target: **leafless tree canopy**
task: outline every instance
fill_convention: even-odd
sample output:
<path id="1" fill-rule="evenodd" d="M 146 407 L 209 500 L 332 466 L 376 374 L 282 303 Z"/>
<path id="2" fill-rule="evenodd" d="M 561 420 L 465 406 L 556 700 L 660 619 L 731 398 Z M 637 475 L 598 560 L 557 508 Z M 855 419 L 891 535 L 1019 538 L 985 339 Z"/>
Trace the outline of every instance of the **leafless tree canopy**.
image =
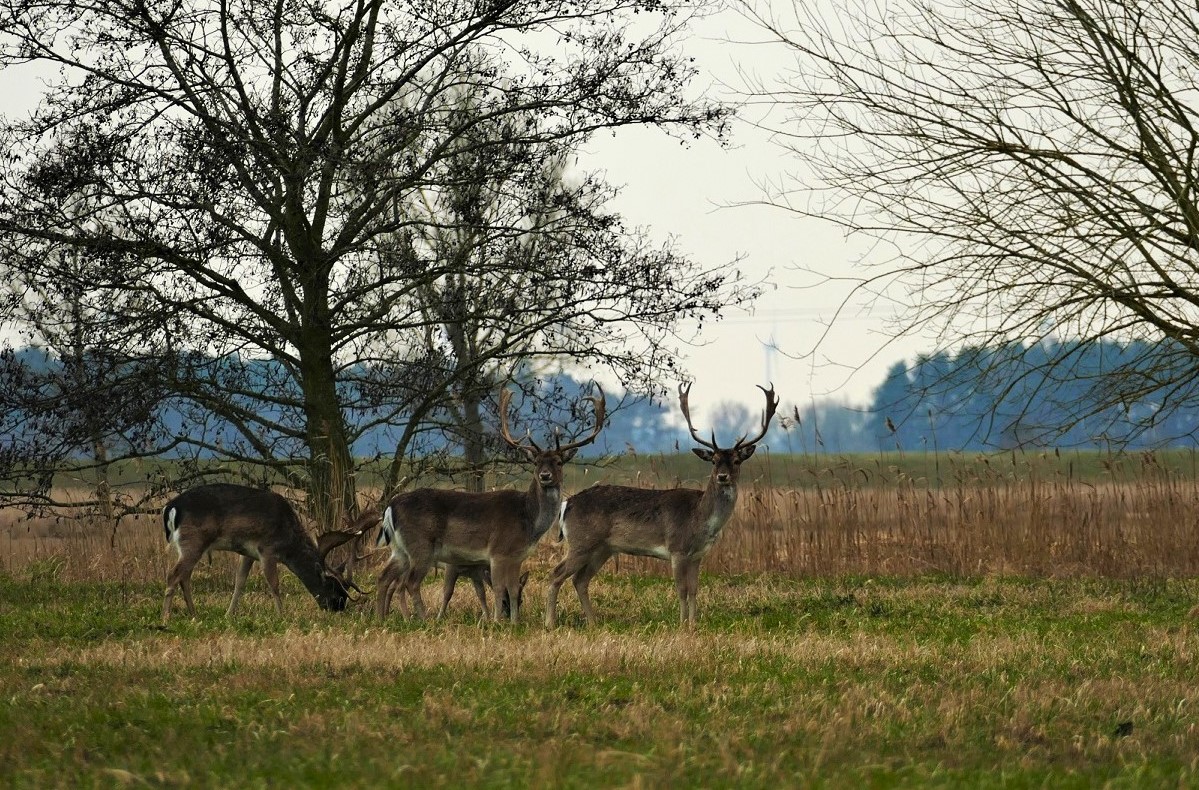
<path id="1" fill-rule="evenodd" d="M 528 356 L 562 354 L 581 360 L 662 362 L 679 319 L 747 296 L 731 276 L 701 267 L 625 228 L 602 207 L 609 190 L 591 176 L 542 178 L 590 134 L 627 125 L 655 125 L 678 135 L 721 134 L 727 111 L 711 101 L 688 98 L 694 68 L 679 41 L 700 5 L 652 0 L 367 2 L 293 3 L 116 0 L 98 5 L 69 0 L 0 0 L 0 67 L 34 64 L 50 75 L 43 100 L 29 117 L 0 122 L 0 259 L 11 287 L 2 318 L 39 330 L 30 313 L 58 309 L 32 293 L 33 282 L 70 282 L 90 306 L 79 318 L 130 335 L 104 339 L 155 371 L 145 397 L 175 398 L 197 424 L 218 418 L 235 431 L 235 442 L 203 442 L 201 431 L 160 439 L 223 457 L 265 464 L 308 488 L 323 522 L 354 506 L 352 444 L 372 424 L 422 424 L 447 398 Z M 465 365 L 455 358 L 466 338 L 452 328 L 465 323 L 485 342 Z M 96 383 L 95 398 L 128 383 L 117 376 Z M 632 340 L 641 345 L 622 358 L 615 347 Z M 245 358 L 272 360 L 270 367 L 239 364 Z M 647 366 L 629 374 L 653 378 Z"/>
<path id="2" fill-rule="evenodd" d="M 749 1 L 742 9 L 794 57 L 794 70 L 775 78 L 746 71 L 749 98 L 775 108 L 769 125 L 796 160 L 794 172 L 768 183 L 766 199 L 802 214 L 827 218 L 854 233 L 877 237 L 895 254 L 874 263 L 861 279 L 858 292 L 883 294 L 909 307 L 899 331 L 935 327 L 948 348 L 1056 338 L 1144 341 L 1147 352 L 1104 377 L 1108 403 L 1153 396 L 1166 406 L 1194 396 L 1199 354 L 1199 205 L 1196 191 L 1199 102 L 1199 9 L 1182 2 L 1001 0 L 799 3 L 779 14 L 780 5 Z M 1065 343 L 1051 365 L 1054 376 L 1068 376 L 1079 344 Z"/>

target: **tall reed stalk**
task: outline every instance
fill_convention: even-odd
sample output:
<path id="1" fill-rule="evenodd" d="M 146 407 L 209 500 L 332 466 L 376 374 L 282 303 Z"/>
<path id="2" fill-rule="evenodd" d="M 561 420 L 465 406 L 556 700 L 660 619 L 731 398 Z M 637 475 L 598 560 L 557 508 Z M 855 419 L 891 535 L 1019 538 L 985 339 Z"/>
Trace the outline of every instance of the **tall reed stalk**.
<path id="1" fill-rule="evenodd" d="M 891 454 L 868 459 L 763 454 L 746 463 L 737 510 L 703 567 L 713 574 L 768 572 L 794 576 L 903 575 L 936 572 L 958 575 L 1005 574 L 1040 576 L 1199 576 L 1199 475 L 1194 455 L 1171 454 L 1168 464 L 1152 453 L 1114 457 L 1003 454 L 971 457 L 944 453 L 920 467 Z M 49 572 L 65 580 L 106 579 L 161 580 L 171 562 L 157 515 L 127 517 L 114 534 L 99 518 L 26 520 L 19 512 L 1 512 L 0 517 L 0 570 L 10 574 Z M 610 481 L 655 488 L 703 485 L 704 466 L 680 456 L 574 470 L 567 490 Z M 666 574 L 669 568 L 661 561 L 624 557 L 608 571 Z M 533 557 L 534 575 L 543 574 L 563 554 L 563 547 L 547 537 Z M 227 556 L 217 555 L 215 571 L 227 575 Z M 520 487 L 523 479 L 502 483 Z"/>

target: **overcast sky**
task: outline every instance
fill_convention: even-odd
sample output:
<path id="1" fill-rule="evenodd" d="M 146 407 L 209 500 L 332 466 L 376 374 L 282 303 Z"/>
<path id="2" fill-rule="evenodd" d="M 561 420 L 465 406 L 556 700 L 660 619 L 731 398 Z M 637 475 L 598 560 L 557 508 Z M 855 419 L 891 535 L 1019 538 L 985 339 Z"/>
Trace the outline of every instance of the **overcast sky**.
<path id="1" fill-rule="evenodd" d="M 609 182 L 623 189 L 615 207 L 631 225 L 648 227 L 656 239 L 674 238 L 677 248 L 708 267 L 737 261 L 749 282 L 761 281 L 765 290 L 752 313 L 730 310 L 722 321 L 707 324 L 698 346 L 684 350 L 684 366 L 693 376 L 692 409 L 697 418 L 723 400 L 737 400 L 760 409 L 761 394 L 753 385 L 773 382 L 784 403 L 804 403 L 829 397 L 864 404 L 890 365 L 931 345 L 914 339 L 887 346 L 885 320 L 894 308 L 876 305 L 868 312 L 849 310 L 826 333 L 826 327 L 846 293 L 833 284 L 811 287 L 812 277 L 796 270 L 801 267 L 844 276 L 853 273 L 854 242 L 843 239 L 839 230 L 816 219 L 803 219 L 769 206 L 738 207 L 730 205 L 761 198 L 757 182 L 788 172 L 802 172 L 802 162 L 783 153 L 760 132 L 739 122 L 726 149 L 707 139 L 686 144 L 653 130 L 630 130 L 594 139 L 580 155 L 579 166 L 604 171 Z M 739 64 L 766 78 L 791 64 L 787 52 L 754 44 L 755 32 L 734 13 L 724 12 L 698 28 L 689 50 L 705 73 L 696 88 L 726 95 L 719 83 L 736 83 Z M 28 72 L 0 69 L 0 91 L 6 112 L 23 111 L 35 102 L 39 87 Z"/>
<path id="2" fill-rule="evenodd" d="M 766 289 L 752 314 L 731 310 L 723 321 L 704 327 L 703 345 L 686 350 L 686 367 L 695 378 L 692 400 L 696 414 L 722 400 L 740 400 L 758 409 L 762 396 L 752 385 L 772 380 L 784 403 L 805 403 L 830 397 L 865 404 L 892 364 L 932 347 L 931 341 L 914 338 L 889 343 L 888 324 L 896 309 L 893 305 L 850 308 L 829 325 L 848 290 L 833 283 L 818 284 L 799 268 L 845 277 L 860 273 L 853 261 L 866 250 L 865 240 L 847 240 L 833 224 L 800 217 L 775 207 L 735 205 L 763 198 L 758 184 L 788 172 L 802 174 L 803 162 L 781 150 L 761 131 L 744 122 L 735 124 L 729 148 L 704 140 L 686 146 L 654 130 L 629 130 L 594 140 L 581 158 L 581 166 L 605 170 L 610 183 L 623 187 L 616 206 L 631 224 L 650 226 L 656 238 L 675 238 L 681 250 L 708 266 L 743 258 L 739 266 L 751 281 L 763 280 Z M 762 35 L 732 11 L 724 11 L 698 28 L 690 52 L 704 71 L 706 88 L 721 97 L 733 95 L 720 85 L 740 85 L 739 67 L 766 79 L 794 67 L 793 57 L 780 47 L 761 44 Z M 762 109 L 744 111 L 747 120 Z M 768 352 L 773 341 L 779 351 Z"/>

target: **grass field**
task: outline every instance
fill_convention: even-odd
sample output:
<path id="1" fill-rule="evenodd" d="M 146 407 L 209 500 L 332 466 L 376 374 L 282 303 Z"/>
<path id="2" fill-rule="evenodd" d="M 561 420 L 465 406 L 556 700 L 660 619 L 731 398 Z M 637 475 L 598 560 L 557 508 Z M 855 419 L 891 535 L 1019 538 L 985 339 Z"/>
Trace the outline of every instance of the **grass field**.
<path id="1" fill-rule="evenodd" d="M 561 628 L 543 629 L 545 577 L 564 549 L 548 539 L 537 548 L 521 626 L 480 624 L 469 587 L 461 585 L 446 622 L 372 621 L 369 597 L 342 615 L 321 612 L 292 575 L 284 573 L 286 614 L 278 618 L 256 571 L 238 617 L 225 619 L 235 560 L 221 553 L 195 573 L 199 618 L 186 619 L 179 603 L 168 628 L 158 625 L 163 579 L 171 561 L 155 515 L 122 521 L 117 530 L 83 520 L 0 520 L 0 787 L 387 787 L 391 786 L 586 787 L 970 786 L 991 787 L 1199 786 L 1199 621 L 1187 615 L 1199 601 L 1199 484 L 1191 455 L 1094 459 L 1050 453 L 1026 456 L 847 459 L 755 458 L 736 514 L 704 566 L 698 630 L 682 631 L 664 562 L 626 559 L 608 566 L 591 587 L 602 626 L 586 630 L 569 584 L 560 596 Z M 697 484 L 684 457 L 629 469 L 582 467 L 568 489 L 617 475 L 652 486 Z"/>
<path id="2" fill-rule="evenodd" d="M 362 612 L 322 613 L 288 576 L 286 617 L 276 617 L 258 577 L 240 617 L 225 620 L 229 578 L 215 573 L 197 580 L 201 617 L 158 627 L 159 586 L 146 583 L 59 583 L 50 568 L 34 568 L 24 578 L 0 577 L 0 781 L 15 787 L 157 786 L 285 787 L 290 786 L 845 786 L 1148 787 L 1199 783 L 1198 641 L 1185 612 L 1199 599 L 1199 583 L 947 578 L 800 580 L 758 575 L 706 577 L 701 591 L 702 623 L 695 633 L 678 630 L 672 586 L 662 579 L 622 574 L 597 579 L 594 597 L 607 622 L 595 631 L 581 628 L 576 601 L 567 597 L 566 625 L 551 633 L 537 625 L 542 587 L 531 589 L 527 626 L 479 625 L 467 590 L 461 590 L 447 623 L 421 625 L 394 618 L 381 627 Z"/>

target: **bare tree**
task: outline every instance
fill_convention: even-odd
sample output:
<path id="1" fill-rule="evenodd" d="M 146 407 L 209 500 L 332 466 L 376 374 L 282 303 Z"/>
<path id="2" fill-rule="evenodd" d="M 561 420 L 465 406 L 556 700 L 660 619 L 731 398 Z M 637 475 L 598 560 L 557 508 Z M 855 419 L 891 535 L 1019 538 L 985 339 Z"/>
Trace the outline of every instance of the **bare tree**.
<path id="1" fill-rule="evenodd" d="M 56 0 L 0 0 L 0 66 L 36 62 L 58 71 L 32 115 L 0 122 L 0 258 L 7 269 L 45 278 L 65 277 L 57 251 L 74 248 L 121 264 L 95 270 L 85 288 L 133 292 L 145 309 L 136 318 L 152 324 L 141 353 L 165 362 L 163 377 L 190 429 L 162 439 L 214 457 L 251 463 L 308 490 L 310 511 L 326 527 L 356 508 L 354 441 L 375 426 L 403 424 L 402 446 L 456 382 L 444 350 L 413 352 L 430 321 L 416 295 L 428 285 L 458 274 L 461 262 L 412 253 L 413 228 L 428 221 L 405 209 L 422 194 L 446 190 L 464 157 L 495 162 L 486 179 L 517 152 L 540 157 L 602 129 L 651 124 L 681 134 L 721 134 L 727 111 L 707 100 L 687 98 L 693 68 L 679 44 L 689 19 L 705 7 L 638 0 L 590 0 L 567 6 L 551 2 L 401 4 L 338 2 L 315 5 L 118 0 L 102 5 Z M 604 291 L 644 270 L 641 287 L 680 259 L 619 245 L 595 256 L 595 272 L 563 317 L 542 313 L 525 328 L 542 332 L 566 320 L 597 326 L 641 317 L 623 289 Z M 692 268 L 649 315 L 697 313 L 736 298 L 725 275 Z M 541 285 L 569 293 L 581 275 L 555 270 Z M 216 421 L 233 434 L 214 441 L 201 427 Z M 475 96 L 474 112 L 460 113 L 460 97 L 466 88 Z M 77 216 L 79 194 L 88 195 L 88 215 Z M 501 128 L 502 138 L 475 132 Z"/>
<path id="2" fill-rule="evenodd" d="M 677 323 L 679 307 L 696 298 L 714 308 L 711 274 L 694 266 L 665 246 L 654 246 L 605 208 L 616 192 L 592 174 L 569 169 L 574 149 L 558 142 L 533 147 L 508 143 L 481 146 L 443 162 L 444 176 L 403 207 L 412 221 L 405 236 L 397 241 L 413 261 L 442 262 L 440 273 L 412 292 L 424 325 L 423 342 L 413 347 L 427 360 L 438 360 L 448 396 L 436 408 L 444 430 L 462 454 L 450 457 L 440 471 L 466 471 L 467 490 L 482 491 L 484 466 L 497 450 L 494 403 L 487 403 L 503 379 L 526 376 L 542 362 L 559 368 L 562 362 L 601 364 L 614 372 L 626 387 L 645 392 L 661 386 L 661 374 L 671 367 L 677 350 L 666 340 Z M 482 140 L 512 141 L 517 117 L 483 123 L 467 135 Z M 478 96 L 463 95 L 458 112 L 478 113 Z M 402 443 L 394 454 L 389 484 L 398 477 Z M 751 296 L 752 289 L 726 293 L 736 302 Z M 531 388 L 527 394 L 545 399 L 553 390 Z"/>
<path id="3" fill-rule="evenodd" d="M 78 482 L 92 481 L 90 496 L 80 497 L 78 489 L 69 498 L 71 507 L 92 509 L 102 521 L 114 526 L 119 513 L 111 478 L 112 457 L 134 458 L 152 439 L 154 409 L 163 392 L 155 384 L 160 378 L 156 360 L 141 355 L 150 326 L 135 316 L 139 313 L 138 294 L 115 289 L 96 289 L 88 286 L 97 270 L 112 266 L 114 261 L 73 247 L 55 251 L 57 277 L 45 278 L 17 269 L 0 287 L 7 296 L 7 313 L 15 317 L 26 347 L 20 354 L 6 348 L 0 363 L 0 435 L 6 437 L 0 468 L 18 467 L 18 482 L 28 503 L 43 507 L 67 504 L 51 486 L 54 472 L 65 473 Z M 21 473 L 31 474 L 35 480 L 20 481 Z"/>
<path id="4" fill-rule="evenodd" d="M 778 110 L 767 125 L 799 163 L 794 173 L 766 183 L 766 201 L 840 224 L 851 233 L 873 238 L 895 254 L 874 261 L 858 281 L 857 296 L 885 296 L 908 306 L 896 331 L 937 329 L 946 348 L 1064 339 L 1043 367 L 1028 374 L 1043 382 L 1085 376 L 1095 382 L 1094 411 L 1151 397 L 1159 407 L 1151 415 L 1193 399 L 1199 385 L 1199 209 L 1197 193 L 1199 18 L 1192 3 L 1125 0 L 953 0 L 943 3 L 908 2 L 796 3 L 783 14 L 776 5 L 749 1 L 741 8 L 793 56 L 794 69 L 774 80 L 746 73 L 747 97 Z M 1144 353 L 1127 356 L 1106 370 L 1080 369 L 1089 340 L 1143 341 Z M 1088 417 L 1075 406 L 1056 428 Z"/>

